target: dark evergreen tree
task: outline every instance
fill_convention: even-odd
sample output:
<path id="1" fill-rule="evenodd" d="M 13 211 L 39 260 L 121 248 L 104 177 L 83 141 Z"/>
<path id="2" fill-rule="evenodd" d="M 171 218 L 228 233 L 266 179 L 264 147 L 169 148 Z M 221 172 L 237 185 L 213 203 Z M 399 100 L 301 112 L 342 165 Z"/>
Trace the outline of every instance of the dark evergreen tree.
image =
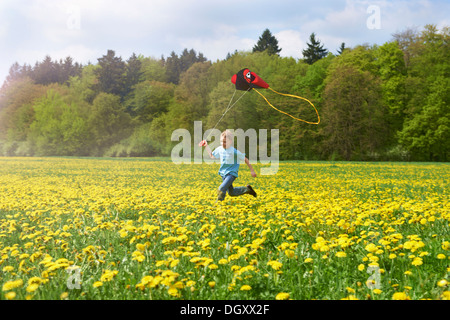
<path id="1" fill-rule="evenodd" d="M 307 43 L 307 48 L 302 51 L 305 62 L 309 64 L 312 64 L 317 61 L 323 58 L 328 54 L 328 50 L 324 48 L 320 41 L 315 38 L 315 33 L 310 34 L 310 43 Z"/>
<path id="2" fill-rule="evenodd" d="M 256 45 L 253 48 L 253 52 L 262 52 L 267 50 L 267 51 L 269 55 L 278 54 L 281 50 L 282 49 L 278 47 L 278 41 L 275 36 L 273 36 L 269 29 L 265 29 L 261 36 L 260 36 L 258 41 Z"/>
<path id="3" fill-rule="evenodd" d="M 106 55 L 98 59 L 99 68 L 95 70 L 95 73 L 98 78 L 97 90 L 102 92 L 109 93 L 121 96 L 123 95 L 126 76 L 126 65 L 124 61 L 122 61 L 121 57 L 116 57 L 114 50 L 108 50 Z"/>
<path id="4" fill-rule="evenodd" d="M 127 60 L 126 69 L 126 77 L 125 82 L 124 95 L 126 95 L 130 94 L 133 90 L 135 85 L 141 81 L 141 77 L 143 73 L 141 69 L 142 65 L 141 61 L 138 58 L 134 52 L 131 57 Z"/>
<path id="5" fill-rule="evenodd" d="M 207 60 L 202 53 L 197 54 L 193 49 L 190 50 L 184 49 L 180 57 L 176 53 L 172 51 L 171 55 L 166 59 L 165 63 L 167 79 L 169 83 L 179 84 L 181 74 L 189 69 L 194 63 L 201 62 L 206 62 Z"/>
<path id="6" fill-rule="evenodd" d="M 338 55 L 341 55 L 345 49 L 346 49 L 345 44 L 343 41 L 337 51 Z"/>

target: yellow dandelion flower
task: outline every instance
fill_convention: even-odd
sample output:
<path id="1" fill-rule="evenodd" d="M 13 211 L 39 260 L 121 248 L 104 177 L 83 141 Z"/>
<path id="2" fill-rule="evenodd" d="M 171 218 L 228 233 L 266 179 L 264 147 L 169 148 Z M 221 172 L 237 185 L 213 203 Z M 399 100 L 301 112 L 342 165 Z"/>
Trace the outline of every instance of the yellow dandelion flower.
<path id="1" fill-rule="evenodd" d="M 8 300 L 11 300 L 15 298 L 16 297 L 16 293 L 14 292 L 9 292 L 5 294 L 5 298 Z"/>
<path id="2" fill-rule="evenodd" d="M 282 263 L 279 262 L 275 260 L 271 260 L 273 261 L 270 261 L 266 264 L 270 266 L 275 270 L 279 270 L 282 266 Z"/>
<path id="3" fill-rule="evenodd" d="M 169 295 L 175 297 L 179 297 L 181 296 L 177 288 L 173 286 L 171 286 L 170 288 L 169 286 L 168 293 Z"/>
<path id="4" fill-rule="evenodd" d="M 93 287 L 95 288 L 99 287 L 103 285 L 103 282 L 99 281 L 97 281 L 93 283 Z"/>
<path id="5" fill-rule="evenodd" d="M 336 257 L 343 258 L 347 256 L 347 254 L 345 252 L 341 251 L 339 253 L 338 251 L 335 255 Z"/>
<path id="6" fill-rule="evenodd" d="M 443 254 L 439 254 L 438 253 L 437 258 L 441 260 L 446 259 L 446 256 Z"/>
<path id="7" fill-rule="evenodd" d="M 214 288 L 216 284 L 216 282 L 215 281 L 212 281 L 208 282 L 208 284 L 210 288 Z"/>
<path id="8" fill-rule="evenodd" d="M 19 279 L 18 280 L 10 281 L 5 282 L 2 288 L 2 291 L 8 291 L 21 287 L 23 284 L 23 280 Z"/>
<path id="9" fill-rule="evenodd" d="M 393 300 L 410 300 L 410 298 L 406 293 L 402 292 L 397 292 L 393 294 L 392 299 Z"/>
<path id="10" fill-rule="evenodd" d="M 277 300 L 288 300 L 290 298 L 290 294 L 288 293 L 280 292 L 282 293 L 278 293 L 275 298 Z"/>
<path id="11" fill-rule="evenodd" d="M 248 291 L 252 289 L 251 286 L 247 285 L 242 285 L 244 286 L 241 286 L 240 290 L 243 291 Z"/>
<path id="12" fill-rule="evenodd" d="M 382 293 L 382 290 L 378 289 L 374 289 L 373 292 L 374 294 L 378 294 L 377 295 Z"/>
<path id="13" fill-rule="evenodd" d="M 446 242 L 443 242 L 441 247 L 442 247 L 443 250 L 450 250 L 450 242 L 448 241 L 444 241 Z"/>
<path id="14" fill-rule="evenodd" d="M 414 258 L 411 264 L 415 266 L 419 266 L 423 264 L 423 260 L 421 258 L 417 257 L 415 258 Z"/>
<path id="15" fill-rule="evenodd" d="M 2 269 L 4 273 L 5 272 L 10 272 L 14 270 L 14 267 L 12 266 L 6 266 Z"/>
<path id="16" fill-rule="evenodd" d="M 289 250 L 285 250 L 285 255 L 289 258 L 293 258 L 295 256 L 295 252 L 293 250 L 287 249 Z"/>
<path id="17" fill-rule="evenodd" d="M 437 285 L 440 287 L 442 287 L 447 286 L 449 282 L 447 280 L 443 279 L 439 281 L 438 281 Z"/>
<path id="18" fill-rule="evenodd" d="M 38 289 L 39 285 L 40 284 L 32 283 L 34 284 L 29 284 L 31 285 L 27 286 L 26 291 L 30 293 L 36 291 Z"/>
<path id="19" fill-rule="evenodd" d="M 313 259 L 311 258 L 306 258 L 304 261 L 304 263 L 308 263 L 313 262 Z"/>

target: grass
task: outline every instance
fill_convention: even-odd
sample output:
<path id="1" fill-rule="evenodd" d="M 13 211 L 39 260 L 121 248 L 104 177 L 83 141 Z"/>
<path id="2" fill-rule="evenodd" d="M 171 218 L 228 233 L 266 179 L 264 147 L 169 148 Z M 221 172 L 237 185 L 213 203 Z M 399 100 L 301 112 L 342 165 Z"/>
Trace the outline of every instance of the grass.
<path id="1" fill-rule="evenodd" d="M 332 299 L 390 300 L 395 299 L 449 299 L 450 266 L 449 261 L 450 239 L 449 164 L 426 163 L 285 162 L 281 162 L 277 175 L 252 177 L 243 165 L 235 186 L 251 183 L 259 196 L 226 197 L 224 203 L 215 203 L 216 191 L 220 181 L 217 164 L 175 165 L 167 159 L 127 159 L 53 158 L 0 158 L 0 299 L 191 299 Z M 261 165 L 255 166 L 258 174 Z"/>

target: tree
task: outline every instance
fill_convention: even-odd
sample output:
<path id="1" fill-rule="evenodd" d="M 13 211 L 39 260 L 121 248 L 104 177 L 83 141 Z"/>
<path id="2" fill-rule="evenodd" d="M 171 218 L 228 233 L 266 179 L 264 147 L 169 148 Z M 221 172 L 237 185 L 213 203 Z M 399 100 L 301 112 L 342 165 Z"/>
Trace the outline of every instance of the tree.
<path id="1" fill-rule="evenodd" d="M 101 68 L 95 69 L 95 73 L 98 78 L 97 91 L 103 92 L 117 95 L 122 96 L 124 92 L 124 87 L 126 80 L 126 65 L 124 61 L 122 61 L 121 57 L 116 57 L 114 50 L 108 50 L 107 54 L 98 59 L 98 63 Z"/>
<path id="2" fill-rule="evenodd" d="M 253 52 L 262 52 L 267 50 L 268 54 L 271 55 L 275 54 L 278 55 L 281 50 L 282 49 L 278 47 L 278 41 L 275 36 L 273 36 L 269 29 L 265 29 L 259 39 L 257 43 L 253 48 Z"/>
<path id="3" fill-rule="evenodd" d="M 450 94 L 448 90 L 450 83 L 449 77 L 445 78 L 441 75 L 430 87 L 431 92 L 426 99 L 426 103 L 421 112 L 406 120 L 404 124 L 403 130 L 399 132 L 399 142 L 409 150 L 417 160 L 434 161 L 448 161 L 450 158 L 450 148 L 448 142 L 450 138 Z"/>
<path id="4" fill-rule="evenodd" d="M 310 34 L 310 41 L 307 45 L 307 49 L 305 49 L 302 51 L 304 59 L 308 64 L 312 64 L 317 61 L 323 58 L 328 54 L 328 50 L 324 48 L 320 41 L 315 39 L 315 33 Z"/>
<path id="5" fill-rule="evenodd" d="M 28 137 L 29 142 L 36 147 L 36 155 L 47 156 L 87 155 L 87 150 L 85 144 L 88 140 L 89 134 L 86 121 L 87 111 L 82 103 L 71 101 L 66 101 L 67 98 L 54 89 L 50 89 L 45 96 L 37 101 L 33 106 L 35 113 L 35 119 L 31 125 Z"/>
<path id="6" fill-rule="evenodd" d="M 184 49 L 180 57 L 172 50 L 170 57 L 168 57 L 165 63 L 167 79 L 170 83 L 179 84 L 181 74 L 189 69 L 194 63 L 201 62 L 206 62 L 207 60 L 202 53 L 197 54 L 193 49 L 190 50 Z"/>
<path id="7" fill-rule="evenodd" d="M 324 93 L 324 110 L 322 111 L 323 125 L 322 135 L 324 136 L 323 147 L 326 154 L 330 155 L 336 155 L 346 160 L 360 159 L 370 153 L 378 151 L 383 145 L 385 125 L 384 120 L 385 111 L 381 102 L 381 88 L 379 79 L 366 71 L 362 71 L 351 65 L 340 65 L 330 71 Z"/>
<path id="8" fill-rule="evenodd" d="M 341 55 L 344 51 L 346 47 L 345 48 L 345 44 L 343 41 L 337 51 L 338 55 Z"/>
<path id="9" fill-rule="evenodd" d="M 119 96 L 102 92 L 94 99 L 91 112 L 90 111 L 88 122 L 93 133 L 92 138 L 97 147 L 96 155 L 101 155 L 104 150 L 116 143 L 130 134 L 130 124 L 131 118 L 125 111 L 125 109 L 121 103 Z"/>
<path id="10" fill-rule="evenodd" d="M 123 96 L 126 96 L 133 92 L 134 86 L 140 82 L 143 73 L 141 70 L 142 64 L 141 60 L 137 57 L 135 53 L 133 53 L 131 57 L 127 60 L 126 66 L 126 70 L 125 81 L 123 92 Z"/>

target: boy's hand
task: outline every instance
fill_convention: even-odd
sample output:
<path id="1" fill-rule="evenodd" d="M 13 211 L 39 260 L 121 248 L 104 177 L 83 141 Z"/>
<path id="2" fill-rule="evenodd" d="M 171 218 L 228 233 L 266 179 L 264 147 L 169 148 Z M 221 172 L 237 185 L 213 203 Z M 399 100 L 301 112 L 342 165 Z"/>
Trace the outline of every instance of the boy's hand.
<path id="1" fill-rule="evenodd" d="M 254 170 L 251 170 L 251 175 L 252 177 L 256 177 L 257 176 Z"/>
<path id="2" fill-rule="evenodd" d="M 198 144 L 200 147 L 207 146 L 207 141 L 206 140 L 203 140 Z"/>

